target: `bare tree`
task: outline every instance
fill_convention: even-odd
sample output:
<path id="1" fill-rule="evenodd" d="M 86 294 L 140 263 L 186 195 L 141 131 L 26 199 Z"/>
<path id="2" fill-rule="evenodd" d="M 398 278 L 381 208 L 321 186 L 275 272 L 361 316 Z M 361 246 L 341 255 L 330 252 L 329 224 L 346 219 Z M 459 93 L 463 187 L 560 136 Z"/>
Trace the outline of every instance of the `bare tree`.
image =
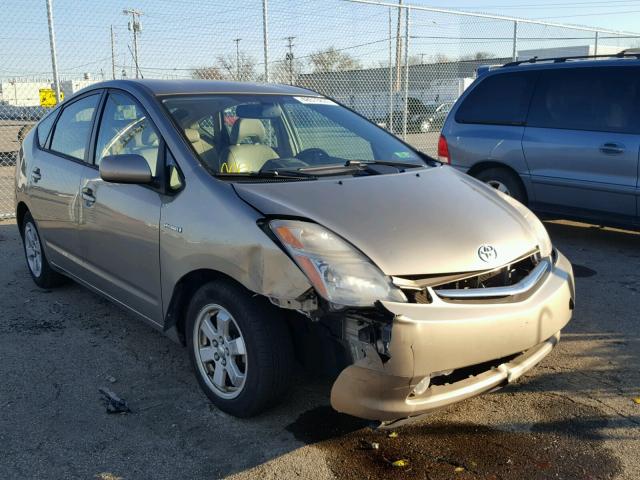
<path id="1" fill-rule="evenodd" d="M 361 64 L 359 61 L 348 54 L 340 51 L 333 46 L 327 49 L 318 51 L 310 55 L 309 63 L 313 70 L 313 72 L 331 72 L 356 69 L 362 68 Z"/>
<path id="2" fill-rule="evenodd" d="M 462 61 L 469 60 L 480 60 L 493 58 L 493 55 L 489 52 L 483 51 L 479 51 L 472 54 L 464 55 L 460 57 L 461 62 Z"/>
<path id="3" fill-rule="evenodd" d="M 208 67 L 202 67 L 194 69 L 191 74 L 194 79 L 220 80 L 224 78 L 223 74 L 217 66 L 210 66 Z"/>
<path id="4" fill-rule="evenodd" d="M 192 72 L 192 77 L 198 79 L 221 80 L 228 80 L 249 81 L 257 79 L 255 68 L 255 60 L 251 57 L 241 52 L 238 57 L 239 61 L 236 65 L 236 55 L 222 55 L 218 56 L 214 65 L 210 66 L 196 68 Z"/>

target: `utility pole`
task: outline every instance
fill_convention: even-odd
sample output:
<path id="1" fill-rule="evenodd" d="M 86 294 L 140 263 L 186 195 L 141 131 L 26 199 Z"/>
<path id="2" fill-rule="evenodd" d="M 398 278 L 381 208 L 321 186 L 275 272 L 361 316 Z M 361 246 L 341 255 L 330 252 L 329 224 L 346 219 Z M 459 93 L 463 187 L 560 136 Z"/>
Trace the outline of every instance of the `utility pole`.
<path id="1" fill-rule="evenodd" d="M 288 43 L 288 52 L 286 55 L 286 60 L 288 61 L 289 83 L 291 85 L 293 85 L 293 61 L 294 57 L 293 52 L 293 40 L 297 37 L 291 36 L 285 38 Z"/>
<path id="2" fill-rule="evenodd" d="M 51 58 L 54 81 L 54 86 L 56 97 L 56 103 L 60 103 L 61 99 L 60 85 L 58 73 L 57 62 L 57 57 L 56 48 L 54 27 L 53 23 L 52 0 L 46 0 L 46 5 L 47 11 Z"/>
<path id="3" fill-rule="evenodd" d="M 115 39 L 114 34 L 113 25 L 110 26 L 111 42 L 111 53 L 112 73 L 112 77 L 114 81 L 116 79 L 115 60 Z"/>
<path id="4" fill-rule="evenodd" d="M 268 49 L 268 9 L 267 4 L 268 0 L 262 0 L 263 12 L 263 34 L 264 56 L 264 72 L 265 82 L 267 83 L 269 82 Z"/>
<path id="5" fill-rule="evenodd" d="M 397 18 L 396 41 L 396 74 L 395 91 L 398 92 L 401 86 L 401 77 L 402 55 L 402 39 L 401 35 L 402 13 L 402 6 L 403 0 L 398 0 L 398 14 Z"/>
<path id="6" fill-rule="evenodd" d="M 143 12 L 135 9 L 124 9 L 123 12 L 124 15 L 131 15 L 131 20 L 128 24 L 128 28 L 133 34 L 134 51 L 133 52 L 135 67 L 135 78 L 139 78 L 140 74 L 139 64 L 138 59 L 138 44 L 137 35 L 142 31 L 140 20 L 140 16 L 143 15 Z"/>
<path id="7" fill-rule="evenodd" d="M 233 40 L 236 44 L 236 81 L 240 81 L 240 61 L 239 46 L 239 42 L 243 39 L 239 38 L 237 38 Z"/>

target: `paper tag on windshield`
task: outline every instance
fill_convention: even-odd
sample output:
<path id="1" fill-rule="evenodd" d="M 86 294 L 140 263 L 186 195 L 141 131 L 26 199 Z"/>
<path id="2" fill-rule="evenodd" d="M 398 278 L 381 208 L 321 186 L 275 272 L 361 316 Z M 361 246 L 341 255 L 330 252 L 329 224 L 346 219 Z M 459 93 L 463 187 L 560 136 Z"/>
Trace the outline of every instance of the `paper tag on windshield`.
<path id="1" fill-rule="evenodd" d="M 337 104 L 331 100 L 327 98 L 321 97 L 293 97 L 299 102 L 304 104 L 327 105 L 332 105 L 336 106 Z"/>

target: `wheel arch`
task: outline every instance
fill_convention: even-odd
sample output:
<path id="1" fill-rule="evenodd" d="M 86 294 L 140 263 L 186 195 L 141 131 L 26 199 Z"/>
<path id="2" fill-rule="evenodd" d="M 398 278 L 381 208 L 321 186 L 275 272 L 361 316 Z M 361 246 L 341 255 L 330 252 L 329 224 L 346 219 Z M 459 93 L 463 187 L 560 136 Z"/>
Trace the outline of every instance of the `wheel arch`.
<path id="1" fill-rule="evenodd" d="M 185 333 L 186 313 L 189 302 L 197 290 L 206 283 L 217 280 L 223 280 L 227 282 L 232 283 L 246 290 L 244 286 L 228 275 L 216 270 L 203 268 L 191 271 L 183 275 L 178 281 L 173 289 L 171 298 L 164 317 L 164 324 L 163 329 L 169 336 L 183 345 L 186 345 Z"/>
<path id="2" fill-rule="evenodd" d="M 468 174 L 475 177 L 483 171 L 493 168 L 501 169 L 507 171 L 515 177 L 521 186 L 524 193 L 525 193 L 527 204 L 531 197 L 529 189 L 518 172 L 512 167 L 504 163 L 496 161 L 489 160 L 485 160 L 475 163 L 467 172 Z"/>
<path id="3" fill-rule="evenodd" d="M 24 218 L 27 212 L 29 212 L 29 209 L 26 204 L 22 201 L 19 201 L 16 207 L 16 220 L 21 236 L 22 234 L 22 229 Z"/>

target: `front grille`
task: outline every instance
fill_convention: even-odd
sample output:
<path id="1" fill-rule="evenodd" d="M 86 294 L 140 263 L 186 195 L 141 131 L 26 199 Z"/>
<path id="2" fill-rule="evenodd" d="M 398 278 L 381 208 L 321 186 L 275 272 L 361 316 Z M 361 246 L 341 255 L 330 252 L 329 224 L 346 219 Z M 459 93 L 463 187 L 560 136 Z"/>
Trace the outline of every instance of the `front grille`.
<path id="1" fill-rule="evenodd" d="M 433 286 L 436 292 L 440 289 L 474 289 L 509 286 L 515 285 L 531 273 L 531 272 L 539 262 L 538 255 L 531 255 L 523 259 L 498 269 L 439 285 Z"/>
<path id="2" fill-rule="evenodd" d="M 402 289 L 410 303 L 427 304 L 433 301 L 430 292 L 436 294 L 440 291 L 463 290 L 479 290 L 487 288 L 508 287 L 518 284 L 531 273 L 540 262 L 540 257 L 538 251 L 497 269 L 480 272 L 455 273 L 444 275 L 424 277 L 415 276 L 409 277 L 395 277 L 394 281 Z"/>

